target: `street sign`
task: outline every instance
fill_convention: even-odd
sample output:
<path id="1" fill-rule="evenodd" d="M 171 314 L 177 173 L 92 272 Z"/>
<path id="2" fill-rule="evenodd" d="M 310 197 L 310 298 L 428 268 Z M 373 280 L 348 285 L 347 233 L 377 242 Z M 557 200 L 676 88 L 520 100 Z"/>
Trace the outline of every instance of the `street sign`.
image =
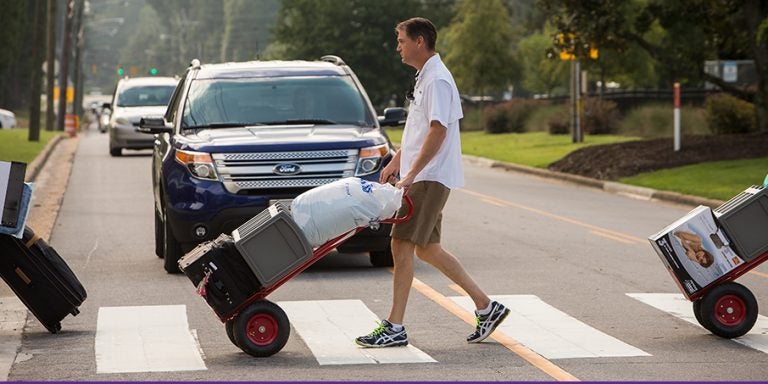
<path id="1" fill-rule="evenodd" d="M 723 64 L 723 81 L 728 82 L 737 82 L 738 78 L 738 67 L 736 61 L 724 61 Z"/>

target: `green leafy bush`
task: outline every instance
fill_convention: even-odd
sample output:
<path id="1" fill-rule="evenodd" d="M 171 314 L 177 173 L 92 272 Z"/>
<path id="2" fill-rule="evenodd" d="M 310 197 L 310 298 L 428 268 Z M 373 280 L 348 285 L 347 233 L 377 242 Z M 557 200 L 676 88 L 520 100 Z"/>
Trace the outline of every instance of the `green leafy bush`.
<path id="1" fill-rule="evenodd" d="M 706 117 L 707 122 L 710 129 L 714 134 L 722 134 L 745 133 L 756 131 L 755 113 L 753 104 L 747 102 L 730 95 L 723 93 L 708 97 L 705 103 Z"/>
<path id="2" fill-rule="evenodd" d="M 484 110 L 483 117 L 483 124 L 487 133 L 520 133 L 525 132 L 525 126 L 527 120 L 536 106 L 541 104 L 533 100 L 517 99 L 511 101 L 488 107 Z"/>
<path id="3" fill-rule="evenodd" d="M 581 123 L 583 131 L 592 134 L 613 134 L 617 132 L 621 119 L 621 115 L 615 102 L 596 98 L 585 98 L 583 101 L 583 111 Z"/>

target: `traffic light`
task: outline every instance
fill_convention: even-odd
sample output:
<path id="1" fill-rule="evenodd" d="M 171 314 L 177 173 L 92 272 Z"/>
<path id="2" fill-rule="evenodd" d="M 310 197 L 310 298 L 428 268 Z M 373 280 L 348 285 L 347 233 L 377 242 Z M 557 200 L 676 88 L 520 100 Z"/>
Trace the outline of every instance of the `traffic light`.
<path id="1" fill-rule="evenodd" d="M 123 76 L 125 72 L 123 67 L 118 67 L 117 70 L 117 75 L 119 76 Z"/>
<path id="2" fill-rule="evenodd" d="M 149 70 L 149 74 L 153 76 L 156 75 L 157 75 L 158 71 L 157 68 L 153 67 Z"/>

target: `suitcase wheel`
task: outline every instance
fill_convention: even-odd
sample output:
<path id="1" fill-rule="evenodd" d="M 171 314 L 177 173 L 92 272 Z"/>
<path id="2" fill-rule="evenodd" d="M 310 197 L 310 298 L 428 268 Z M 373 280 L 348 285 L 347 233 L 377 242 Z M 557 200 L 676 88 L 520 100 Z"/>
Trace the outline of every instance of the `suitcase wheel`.
<path id="1" fill-rule="evenodd" d="M 235 344 L 246 353 L 256 357 L 268 357 L 280 351 L 286 345 L 290 332 L 290 324 L 287 316 L 283 310 L 276 304 L 267 300 L 258 300 L 248 306 L 235 317 L 233 324 L 233 332 Z"/>
<path id="2" fill-rule="evenodd" d="M 758 311 L 758 305 L 755 297 L 749 289 L 742 285 L 735 282 L 731 282 L 713 287 L 700 301 L 697 318 L 702 326 L 714 334 L 724 338 L 736 338 L 744 335 L 753 327 L 757 319 Z M 697 306 L 696 301 L 694 305 L 694 312 Z"/>

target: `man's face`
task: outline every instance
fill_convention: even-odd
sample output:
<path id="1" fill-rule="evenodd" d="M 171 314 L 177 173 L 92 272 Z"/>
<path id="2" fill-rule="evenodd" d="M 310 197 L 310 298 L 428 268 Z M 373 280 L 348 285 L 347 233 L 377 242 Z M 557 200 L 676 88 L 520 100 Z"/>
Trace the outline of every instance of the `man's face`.
<path id="1" fill-rule="evenodd" d="M 403 29 L 399 29 L 397 39 L 397 50 L 401 57 L 401 61 L 406 64 L 413 66 L 413 60 L 418 48 L 418 44 L 417 40 L 412 40 Z"/>

